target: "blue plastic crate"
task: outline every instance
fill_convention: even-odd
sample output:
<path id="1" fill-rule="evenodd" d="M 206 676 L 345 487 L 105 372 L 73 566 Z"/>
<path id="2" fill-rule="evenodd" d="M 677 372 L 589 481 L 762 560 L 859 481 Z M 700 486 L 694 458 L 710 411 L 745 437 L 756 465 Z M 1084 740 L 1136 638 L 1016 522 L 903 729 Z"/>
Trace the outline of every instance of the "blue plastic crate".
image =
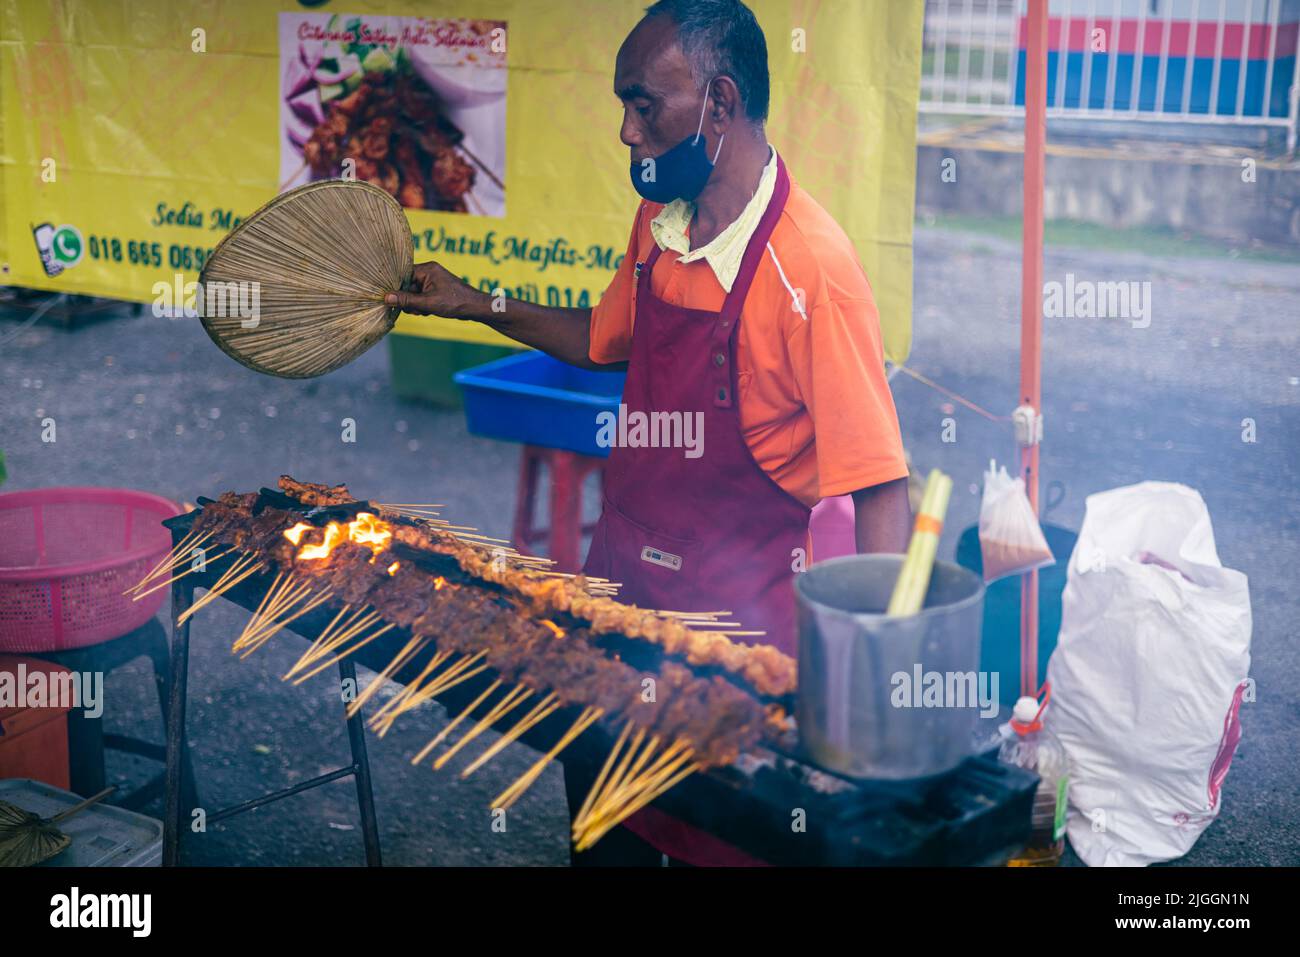
<path id="1" fill-rule="evenodd" d="M 462 388 L 468 431 L 479 436 L 577 452 L 592 456 L 607 457 L 610 449 L 596 445 L 598 412 L 607 411 L 617 414 L 625 378 L 623 372 L 602 372 L 580 369 L 539 352 L 524 352 L 455 373 L 452 380 Z"/>

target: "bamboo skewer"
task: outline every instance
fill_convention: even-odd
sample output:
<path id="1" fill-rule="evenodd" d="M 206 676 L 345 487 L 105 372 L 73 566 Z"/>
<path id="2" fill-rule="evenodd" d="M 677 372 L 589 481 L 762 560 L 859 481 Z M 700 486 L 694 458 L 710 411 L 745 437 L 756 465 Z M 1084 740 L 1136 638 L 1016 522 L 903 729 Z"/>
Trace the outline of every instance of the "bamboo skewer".
<path id="1" fill-rule="evenodd" d="M 638 728 L 637 732 L 628 748 L 624 752 L 616 768 L 609 777 L 592 804 L 589 816 L 575 819 L 573 827 L 575 835 L 585 828 L 588 820 L 593 819 L 600 816 L 606 806 L 608 798 L 619 786 L 625 774 L 634 754 L 640 746 L 645 736 L 645 728 Z"/>
<path id="2" fill-rule="evenodd" d="M 313 610 L 332 596 L 332 590 L 327 589 L 319 593 L 314 592 L 310 584 L 298 581 L 287 575 L 278 587 L 274 584 L 263 600 L 265 604 L 259 608 L 231 650 L 246 649 L 241 657 L 246 657 L 294 620 Z M 282 620 L 279 618 L 304 600 L 305 605 L 292 615 Z"/>
<path id="3" fill-rule="evenodd" d="M 680 756 L 680 752 L 684 749 L 690 751 L 688 744 L 682 739 L 678 739 L 662 753 L 634 779 L 628 782 L 627 786 L 631 787 L 648 782 L 673 760 Z"/>
<path id="4" fill-rule="evenodd" d="M 363 608 L 352 611 L 345 621 L 343 611 L 339 612 L 284 676 L 284 681 L 293 677 L 299 672 L 310 666 L 354 636 L 381 620 L 379 613 L 373 609 L 367 611 Z"/>
<path id="5" fill-rule="evenodd" d="M 644 793 L 630 806 L 624 809 L 617 818 L 608 821 L 591 832 L 585 833 L 577 846 L 577 850 L 586 851 L 598 841 L 611 829 L 655 799 L 670 790 L 687 777 L 700 769 L 702 765 L 694 763 L 689 765 L 676 774 Z"/>
<path id="6" fill-rule="evenodd" d="M 294 680 L 294 685 L 299 685 L 324 670 L 336 665 L 349 656 L 395 627 L 393 623 L 387 623 L 363 639 L 355 642 L 344 650 L 339 652 L 328 660 L 321 663 L 310 671 L 301 675 Z"/>
<path id="7" fill-rule="evenodd" d="M 599 809 L 595 810 L 582 822 L 581 833 L 575 827 L 575 843 L 582 844 L 585 838 L 598 833 L 586 846 L 590 846 L 611 827 L 629 817 L 661 792 L 662 784 L 673 777 L 689 763 L 691 767 L 698 768 L 698 762 L 693 761 L 694 751 L 688 748 L 684 752 L 662 764 L 652 773 L 646 773 L 638 780 L 621 789 L 621 793 L 608 798 Z"/>
<path id="8" fill-rule="evenodd" d="M 184 557 L 186 552 L 200 546 L 200 543 L 212 536 L 210 531 L 201 533 L 192 531 L 185 536 L 137 583 L 120 594 L 125 595 L 139 590 L 149 584 L 160 576 L 169 573 L 185 561 L 190 560 Z"/>
<path id="9" fill-rule="evenodd" d="M 277 575 L 265 593 L 262 600 L 246 624 L 244 629 L 232 645 L 232 652 L 238 652 L 248 645 L 277 606 L 282 595 L 289 590 L 291 583 L 285 572 L 281 571 Z"/>
<path id="10" fill-rule="evenodd" d="M 252 645 L 242 657 L 245 657 L 295 620 L 307 614 L 328 600 L 333 594 L 329 588 L 319 593 L 314 593 L 308 585 L 305 590 L 295 590 L 275 612 L 275 616 L 261 626 L 252 640 Z M 288 617 L 281 619 L 277 616 L 285 613 L 304 600 L 305 604 Z"/>
<path id="11" fill-rule="evenodd" d="M 579 822 L 585 819 L 594 801 L 609 773 L 619 752 L 630 733 L 632 728 L 632 722 L 628 720 L 596 779 L 574 821 L 574 827 L 577 828 Z"/>
<path id="12" fill-rule="evenodd" d="M 472 773 L 537 724 L 548 717 L 562 706 L 558 695 L 552 692 L 540 702 L 511 729 L 501 735 L 495 743 L 487 749 L 461 773 L 462 779 L 468 778 Z"/>
<path id="13" fill-rule="evenodd" d="M 623 820 L 633 812 L 624 813 L 625 809 L 637 803 L 642 795 L 652 790 L 663 781 L 670 777 L 694 757 L 690 749 L 665 763 L 652 773 L 648 773 L 621 788 L 605 802 L 603 812 L 592 815 L 592 819 L 587 823 L 587 831 L 600 826 L 602 820 L 618 819 Z"/>
<path id="14" fill-rule="evenodd" d="M 244 657 L 251 653 L 288 625 L 307 614 L 329 599 L 330 592 L 312 596 L 302 607 L 286 618 L 273 620 L 267 623 L 266 627 L 257 634 L 255 646 L 245 652 Z M 290 603 L 290 607 L 302 599 L 296 598 Z M 309 590 L 307 596 L 313 595 Z"/>
<path id="15" fill-rule="evenodd" d="M 376 716 L 377 720 L 372 720 L 372 726 L 379 729 L 378 734 L 383 737 L 400 715 L 416 707 L 438 694 L 486 670 L 488 665 L 471 668 L 473 664 L 485 656 L 487 652 L 480 652 L 474 655 L 462 657 L 426 685 L 399 699 L 394 699 L 395 704 L 386 712 Z M 426 668 L 425 675 L 432 669 Z"/>
<path id="16" fill-rule="evenodd" d="M 337 629 L 328 631 L 328 637 L 323 633 L 284 676 L 285 681 L 292 678 L 300 672 L 310 667 L 351 639 L 362 633 L 368 628 L 380 622 L 381 618 L 377 612 L 358 610 L 348 622 Z"/>
<path id="17" fill-rule="evenodd" d="M 611 776 L 606 786 L 606 793 L 611 793 L 621 784 L 634 755 L 644 740 L 646 732 L 644 728 L 638 728 L 636 734 L 616 770 Z"/>
<path id="18" fill-rule="evenodd" d="M 500 687 L 502 681 L 496 680 L 483 692 L 466 707 L 412 758 L 411 764 L 418 764 L 439 744 L 470 714 L 488 697 Z"/>
<path id="19" fill-rule="evenodd" d="M 438 685 L 423 689 L 417 694 L 405 700 L 398 710 L 391 712 L 382 719 L 383 727 L 377 732 L 381 737 L 385 735 L 400 715 L 416 707 L 435 696 L 452 687 L 480 674 L 489 668 L 486 664 L 460 673 Z"/>
<path id="20" fill-rule="evenodd" d="M 245 553 L 235 560 L 208 590 L 203 596 L 183 611 L 177 618 L 177 624 L 183 624 L 199 611 L 206 607 L 231 588 L 257 572 L 263 567 L 263 561 L 254 553 Z"/>
<path id="21" fill-rule="evenodd" d="M 659 746 L 659 736 L 653 736 L 641 753 L 618 783 L 611 791 L 611 799 L 616 798 L 630 782 L 636 780 L 649 757 Z"/>
<path id="22" fill-rule="evenodd" d="M 936 556 L 938 544 L 953 485 L 952 479 L 937 469 L 932 469 L 928 477 L 922 503 L 915 520 L 907 551 L 887 608 L 887 614 L 894 616 L 910 616 L 919 614 L 923 607 Z"/>
<path id="23" fill-rule="evenodd" d="M 631 787 L 640 779 L 638 776 L 649 757 L 658 746 L 659 740 L 657 736 L 648 743 L 639 756 L 623 774 L 607 782 L 604 792 L 594 806 L 589 819 L 584 824 L 584 830 L 593 822 L 604 818 L 636 793 Z"/>
<path id="24" fill-rule="evenodd" d="M 126 592 L 134 592 L 143 585 L 161 575 L 165 567 L 173 567 L 184 560 L 183 555 L 199 547 L 212 536 L 212 532 L 205 532 L 191 531 L 181 538 L 163 558 L 137 583 L 129 588 Z"/>
<path id="25" fill-rule="evenodd" d="M 440 651 L 432 657 L 421 672 L 414 680 L 403 687 L 400 692 L 379 708 L 371 717 L 370 722 L 372 729 L 376 729 L 384 720 L 386 715 L 398 708 L 398 714 L 405 710 L 402 706 L 405 700 L 414 695 L 426 678 L 451 656 L 451 652 L 445 651 Z"/>
<path id="26" fill-rule="evenodd" d="M 557 743 L 524 774 L 493 800 L 492 808 L 508 809 L 537 779 L 550 762 L 592 724 L 604 714 L 603 709 L 588 706 Z"/>
<path id="27" fill-rule="evenodd" d="M 641 757 L 618 784 L 608 784 L 589 812 L 575 819 L 573 831 L 574 842 L 578 850 L 584 850 L 592 845 L 612 827 L 629 817 L 686 775 L 676 776 L 686 767 L 690 767 L 688 773 L 702 766 L 694 758 L 694 751 L 684 739 L 678 739 L 643 771 L 637 774 L 637 766 L 644 763 L 644 757 L 653 751 L 652 746 L 646 749 Z M 664 783 L 671 780 L 671 784 L 665 788 Z"/>
<path id="28" fill-rule="evenodd" d="M 465 681 L 487 670 L 490 666 L 483 664 L 462 672 L 454 677 L 447 679 L 430 689 L 425 689 L 423 700 L 436 696 Z"/>
<path id="29" fill-rule="evenodd" d="M 415 656 L 429 641 L 426 635 L 414 635 L 385 668 L 376 677 L 358 697 L 349 703 L 345 713 L 348 718 L 354 717 L 385 681 L 391 679 L 395 673 Z"/>
<path id="30" fill-rule="evenodd" d="M 151 594 L 196 571 L 205 570 L 207 562 L 214 562 L 237 550 L 233 546 L 215 556 L 205 558 L 203 570 L 192 566 L 183 572 L 172 576 L 149 588 L 132 596 L 132 601 L 137 601 Z M 184 562 L 179 562 L 171 569 L 173 570 Z"/>
<path id="31" fill-rule="evenodd" d="M 688 742 L 685 738 L 680 738 L 667 748 L 663 753 L 644 773 L 646 776 L 656 773 L 671 760 L 675 758 L 680 752 L 692 750 Z"/>
<path id="32" fill-rule="evenodd" d="M 481 160 L 461 142 L 456 145 L 459 150 L 469 157 L 472 162 L 500 189 L 504 192 L 505 186 L 493 171 Z M 469 196 L 468 192 L 464 195 Z"/>
<path id="33" fill-rule="evenodd" d="M 486 656 L 486 652 L 482 651 L 472 655 L 464 656 L 451 666 L 446 669 L 426 686 L 419 691 L 419 701 L 424 701 L 461 682 L 471 673 L 471 667 Z M 483 669 L 472 669 L 475 674 Z"/>
<path id="34" fill-rule="evenodd" d="M 518 685 L 510 691 L 472 728 L 434 762 L 434 770 L 440 770 L 462 748 L 493 724 L 511 711 L 533 694 L 532 690 L 522 685 Z"/>

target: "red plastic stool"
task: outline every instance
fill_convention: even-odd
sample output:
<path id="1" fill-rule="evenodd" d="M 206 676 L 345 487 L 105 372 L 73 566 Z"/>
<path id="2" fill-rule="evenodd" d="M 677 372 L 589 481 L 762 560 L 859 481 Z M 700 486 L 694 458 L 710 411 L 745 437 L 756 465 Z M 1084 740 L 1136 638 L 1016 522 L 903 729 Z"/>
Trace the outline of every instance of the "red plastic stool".
<path id="1" fill-rule="evenodd" d="M 532 544 L 546 539 L 548 545 L 548 557 L 554 561 L 558 570 L 577 572 L 581 563 L 581 537 L 594 529 L 595 523 L 582 524 L 582 495 L 585 477 L 593 471 L 600 470 L 603 485 L 603 469 L 606 459 L 559 449 L 525 445 L 522 451 L 518 494 L 513 531 L 513 544 L 521 552 L 528 553 Z M 533 523 L 541 468 L 544 463 L 549 468 L 551 477 L 550 512 L 550 526 L 539 528 Z"/>

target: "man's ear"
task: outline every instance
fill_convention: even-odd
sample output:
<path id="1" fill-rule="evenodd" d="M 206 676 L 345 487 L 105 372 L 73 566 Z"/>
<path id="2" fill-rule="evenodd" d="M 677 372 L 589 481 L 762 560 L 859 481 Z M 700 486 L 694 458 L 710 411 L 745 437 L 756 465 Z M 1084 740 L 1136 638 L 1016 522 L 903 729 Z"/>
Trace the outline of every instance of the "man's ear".
<path id="1" fill-rule="evenodd" d="M 733 79 L 725 75 L 719 75 L 710 85 L 709 92 L 711 103 L 708 118 L 713 124 L 716 132 L 725 133 L 738 118 L 742 109 L 739 91 Z"/>

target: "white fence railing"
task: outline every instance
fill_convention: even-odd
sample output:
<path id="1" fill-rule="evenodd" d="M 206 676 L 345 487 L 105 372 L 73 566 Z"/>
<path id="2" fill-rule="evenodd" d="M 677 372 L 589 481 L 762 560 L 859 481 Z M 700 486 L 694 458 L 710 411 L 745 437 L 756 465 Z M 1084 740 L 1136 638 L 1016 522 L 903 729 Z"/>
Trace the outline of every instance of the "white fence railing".
<path id="1" fill-rule="evenodd" d="M 1049 116 L 1286 128 L 1288 151 L 1295 151 L 1300 107 L 1300 0 L 1049 0 L 1047 107 Z M 926 0 L 920 110 L 933 113 L 1016 115 L 1023 114 L 1026 0 Z"/>

